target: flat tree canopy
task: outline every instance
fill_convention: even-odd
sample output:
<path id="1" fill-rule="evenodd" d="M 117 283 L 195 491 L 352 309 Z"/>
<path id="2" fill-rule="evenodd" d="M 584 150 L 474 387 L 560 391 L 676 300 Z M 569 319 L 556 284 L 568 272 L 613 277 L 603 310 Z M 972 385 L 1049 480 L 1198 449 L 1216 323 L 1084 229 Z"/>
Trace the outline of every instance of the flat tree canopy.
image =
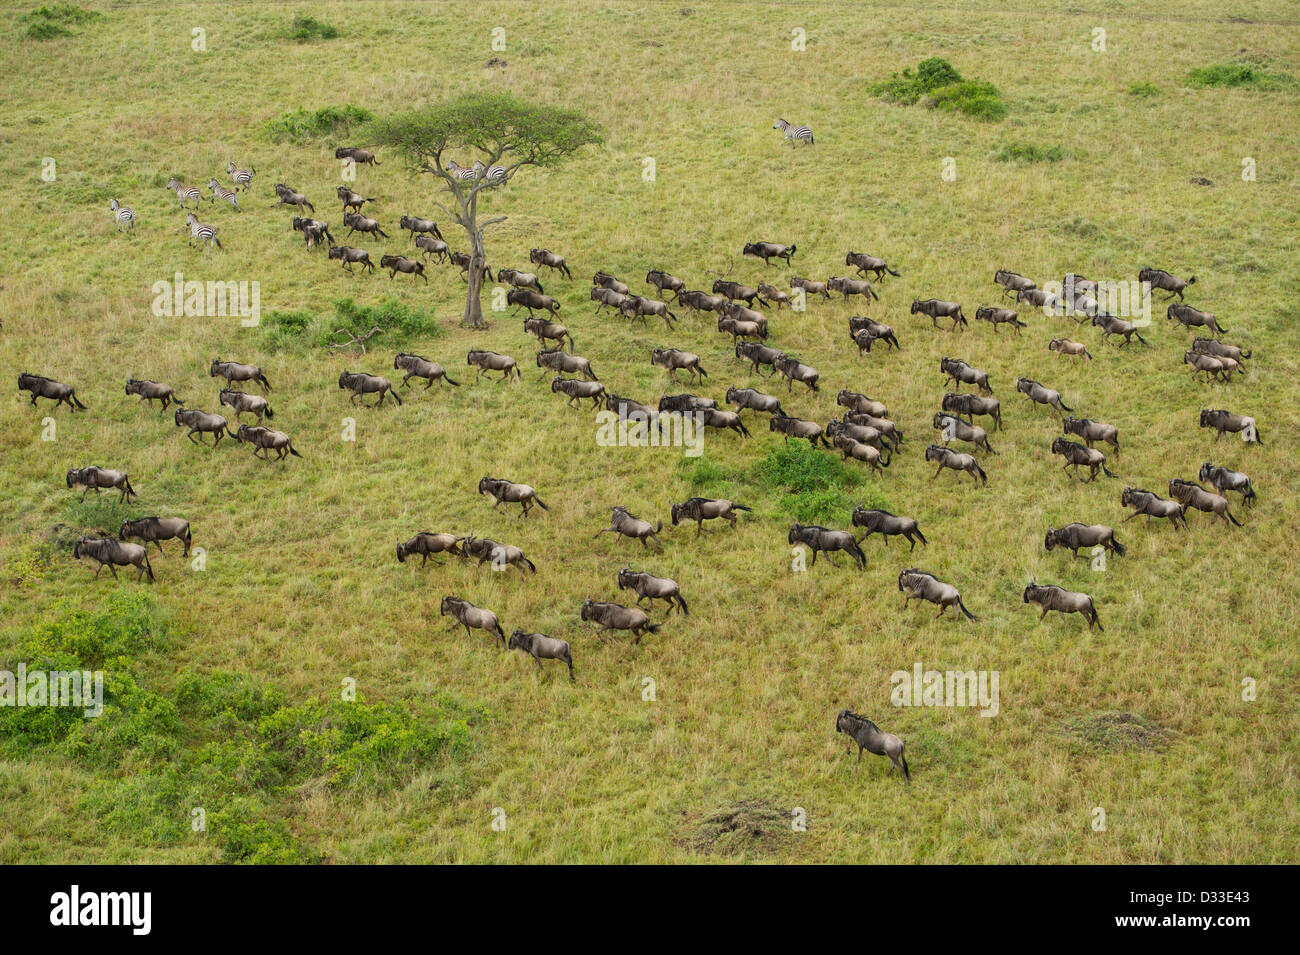
<path id="1" fill-rule="evenodd" d="M 500 186 L 525 165 L 547 166 L 556 164 L 585 146 L 603 142 L 601 127 L 577 111 L 530 104 L 506 93 L 472 93 L 445 103 L 431 105 L 372 122 L 368 128 L 369 141 L 395 149 L 416 171 L 438 176 L 451 198 L 449 204 L 436 204 L 466 230 L 471 246 L 471 260 L 467 275 L 469 289 L 463 323 L 472 327 L 484 327 L 480 299 L 484 254 L 483 233 L 488 226 L 505 220 L 505 215 L 479 221 L 477 203 L 479 192 Z M 472 150 L 479 174 L 463 179 L 454 165 L 456 150 Z M 495 177 L 487 172 L 500 166 Z"/>

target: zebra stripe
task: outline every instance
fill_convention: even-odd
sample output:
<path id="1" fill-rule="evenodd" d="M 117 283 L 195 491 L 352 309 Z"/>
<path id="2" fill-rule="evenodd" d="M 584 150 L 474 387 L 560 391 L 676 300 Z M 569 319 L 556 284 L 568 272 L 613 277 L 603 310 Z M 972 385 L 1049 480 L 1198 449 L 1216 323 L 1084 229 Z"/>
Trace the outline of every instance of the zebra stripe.
<path id="1" fill-rule="evenodd" d="M 447 169 L 457 180 L 466 181 L 476 178 L 476 174 L 474 169 L 461 166 L 453 160 L 449 160 L 447 164 Z"/>
<path id="2" fill-rule="evenodd" d="M 224 187 L 213 177 L 208 184 L 213 194 L 213 201 L 218 197 L 231 203 L 237 210 L 242 212 L 237 200 L 237 193 L 229 190 Z"/>
<path id="3" fill-rule="evenodd" d="M 782 130 L 786 141 L 790 142 L 793 147 L 797 140 L 802 140 L 814 145 L 814 138 L 811 128 L 804 126 L 793 126 L 783 119 L 779 119 L 773 128 Z"/>
<path id="4" fill-rule="evenodd" d="M 192 246 L 195 239 L 200 240 L 200 244 L 215 244 L 217 248 L 222 248 L 221 242 L 216 235 L 216 229 L 200 222 L 193 213 L 187 213 L 186 222 L 190 230 L 190 237 L 189 244 Z"/>
<path id="5" fill-rule="evenodd" d="M 233 182 L 237 187 L 242 185 L 246 189 L 251 186 L 251 181 L 255 173 L 255 169 L 238 169 L 233 161 L 228 163 L 226 171 L 231 177 Z"/>
<path id="6" fill-rule="evenodd" d="M 127 227 L 126 231 L 133 232 L 135 219 L 135 213 L 133 209 L 122 206 L 115 198 L 110 200 L 110 208 L 115 214 L 115 221 L 118 231 L 122 229 L 123 223 Z"/>
<path id="7" fill-rule="evenodd" d="M 187 187 L 174 177 L 167 182 L 167 188 L 175 192 L 178 198 L 181 208 L 184 208 L 184 201 L 188 199 L 193 199 L 196 203 L 195 208 L 198 209 L 198 202 L 204 198 L 199 188 L 195 187 Z M 210 198 L 210 202 L 215 201 Z"/>
<path id="8" fill-rule="evenodd" d="M 507 169 L 501 165 L 485 166 L 482 161 L 476 161 L 473 168 L 474 178 L 484 180 L 493 185 L 499 185 L 507 182 Z"/>

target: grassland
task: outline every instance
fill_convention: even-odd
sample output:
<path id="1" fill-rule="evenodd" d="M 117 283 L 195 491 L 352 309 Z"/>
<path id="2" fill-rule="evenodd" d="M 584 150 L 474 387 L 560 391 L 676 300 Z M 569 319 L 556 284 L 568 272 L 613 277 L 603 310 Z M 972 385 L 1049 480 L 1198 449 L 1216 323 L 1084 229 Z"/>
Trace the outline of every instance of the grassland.
<path id="1" fill-rule="evenodd" d="M 843 3 L 95 4 L 103 18 L 54 20 L 70 35 L 31 38 L 26 8 L 0 13 L 0 63 L 6 76 L 0 168 L 9 193 L 0 307 L 0 369 L 37 371 L 75 384 L 90 413 L 56 412 L 57 440 L 41 441 L 42 417 L 13 390 L 0 406 L 0 666 L 17 661 L 50 624 L 89 627 L 132 582 L 92 577 L 58 542 L 77 530 L 116 526 L 125 511 L 189 516 L 207 569 L 164 558 L 141 613 L 162 636 L 131 651 L 131 678 L 177 707 L 151 756 L 147 733 L 116 751 L 7 743 L 0 767 L 0 861 L 422 861 L 1295 862 L 1297 838 L 1297 470 L 1290 445 L 1296 430 L 1300 116 L 1294 84 L 1197 85 L 1191 71 L 1242 62 L 1272 77 L 1300 74 L 1295 13 L 1281 1 L 1100 3 L 1091 12 L 980 2 L 922 6 Z M 334 140 L 272 141 L 264 127 L 288 111 L 352 105 L 380 114 L 486 87 L 588 111 L 604 124 L 608 141 L 556 169 L 526 171 L 488 200 L 490 263 L 520 265 L 538 244 L 567 254 L 576 281 L 545 278 L 579 347 L 613 391 L 652 401 L 666 388 L 647 351 L 669 343 L 701 354 L 715 398 L 730 384 L 759 386 L 707 321 L 687 318 L 675 332 L 592 314 L 585 278 L 602 267 L 639 288 L 648 267 L 668 268 L 700 288 L 735 255 L 734 276 L 785 285 L 789 270 L 738 258 L 753 238 L 798 242 L 797 274 L 841 274 L 846 249 L 880 253 L 901 271 L 869 313 L 897 328 L 904 350 L 858 358 L 843 329 L 855 306 L 814 299 L 805 313 L 771 312 L 773 343 L 820 369 L 823 392 L 781 395 L 789 413 L 825 421 L 842 386 L 885 400 L 908 439 L 884 478 L 833 479 L 818 501 L 782 488 L 772 434 L 709 436 L 704 455 L 597 446 L 591 414 L 568 409 L 528 372 L 535 348 L 516 320 L 497 313 L 484 333 L 457 328 L 465 287 L 451 269 L 433 268 L 430 284 L 349 274 L 304 248 L 270 194 L 277 180 L 305 191 L 336 226 Z M 159 761 L 209 742 L 223 730 L 184 688 L 237 679 L 273 688 L 287 707 L 334 700 L 349 677 L 364 697 L 425 718 L 462 720 L 463 744 L 394 769 L 382 786 L 366 772 L 339 785 L 287 770 L 243 796 L 201 772 L 166 785 Z M 997 267 L 1037 277 L 1131 278 L 1147 264 L 1198 278 L 1188 300 L 1212 311 L 1255 356 L 1248 375 L 1225 386 L 1193 382 L 1180 360 L 1192 336 L 1156 315 L 1148 349 L 1101 345 L 1092 330 L 1030 312 L 1023 335 L 935 331 L 907 311 L 914 295 L 992 304 Z M 343 298 L 373 306 L 386 297 L 433 314 L 441 332 L 407 344 L 448 366 L 463 388 L 414 393 L 402 408 L 353 409 L 334 383 L 344 366 L 391 374 L 391 341 L 361 359 L 271 337 L 232 318 L 155 318 L 152 283 L 185 278 L 261 282 L 262 308 L 330 315 Z M 1190 534 L 1133 521 L 1118 529 L 1130 552 L 1101 573 L 1041 546 L 1044 528 L 1073 520 L 1120 524 L 1123 485 L 1162 487 L 1209 459 L 1252 474 L 1261 502 L 1231 531 L 1192 514 Z M 121 391 L 126 376 L 169 381 L 189 403 L 215 411 L 214 356 L 261 363 L 273 384 L 275 420 L 305 456 L 281 468 L 228 445 L 206 452 Z M 922 460 L 947 354 L 988 370 L 1005 410 L 986 489 L 931 477 Z M 826 507 L 844 528 L 852 502 L 871 500 L 918 518 L 931 546 L 912 554 L 868 540 L 869 568 L 791 572 L 786 532 L 794 510 Z M 1040 378 L 1080 412 L 1121 427 L 1120 479 L 1072 483 L 1047 451 L 1056 425 L 1013 393 L 1016 376 Z M 577 616 L 583 598 L 618 599 L 613 574 L 628 563 L 677 578 L 692 607 L 639 645 L 599 639 Z M 1007 111 L 999 122 L 877 99 L 867 88 L 933 55 L 999 90 Z M 577 685 L 447 626 L 437 605 L 450 592 L 496 610 L 504 624 L 564 637 L 575 646 Z M 653 520 L 691 494 L 734 497 L 755 508 L 736 532 L 667 528 L 662 556 L 596 533 L 617 502 Z M 487 535 L 519 544 L 538 565 L 537 576 L 395 563 L 392 546 L 421 528 Z M 1001 713 L 891 707 L 889 674 L 919 661 L 928 668 L 1000 671 Z M 234 159 L 258 170 L 244 213 L 204 207 L 226 251 L 189 251 L 168 176 L 204 183 Z M 385 156 L 357 180 L 394 240 L 398 215 L 435 215 L 433 185 Z M 833 716 L 849 705 L 906 740 L 912 785 L 846 756 Z M 900 608 L 897 571 L 915 564 L 957 584 L 979 625 Z M 1036 619 L 1019 594 L 1031 577 L 1095 595 L 1106 631 Z M 62 474 L 87 462 L 129 470 L 141 503 L 78 505 Z M 483 473 L 534 484 L 552 510 L 522 522 L 473 492 Z M 526 367 L 523 385 L 474 384 L 462 357 L 471 346 L 511 353 Z M 1256 415 L 1266 444 L 1219 441 L 1195 426 L 1201 406 Z M 230 852 L 234 840 L 258 842 L 261 813 L 302 853 Z M 771 128 L 777 116 L 814 126 L 818 145 L 792 151 Z M 1073 365 L 1045 348 L 1060 333 L 1086 341 L 1097 360 Z M 113 231 L 111 196 L 138 210 L 134 238 Z M 1058 162 L 1003 161 L 1008 146 L 1061 150 Z M 295 39 L 295 16 L 337 28 L 337 38 Z M 184 827 L 195 804 L 213 821 L 205 834 Z M 807 810 L 807 832 L 789 831 L 792 808 Z M 340 441 L 345 416 L 357 420 L 356 441 Z M 794 28 L 807 30 L 807 51 L 791 51 Z M 267 712 L 236 707 L 245 729 Z M 135 802 L 112 787 L 137 778 Z"/>

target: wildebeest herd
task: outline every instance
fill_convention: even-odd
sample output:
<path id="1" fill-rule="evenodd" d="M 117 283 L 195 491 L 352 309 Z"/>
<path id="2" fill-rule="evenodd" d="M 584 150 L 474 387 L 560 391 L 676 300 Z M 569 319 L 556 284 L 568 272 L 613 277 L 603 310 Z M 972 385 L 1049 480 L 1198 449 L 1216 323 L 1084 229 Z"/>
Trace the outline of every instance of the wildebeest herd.
<path id="1" fill-rule="evenodd" d="M 484 276 L 505 288 L 507 306 L 525 314 L 522 332 L 537 342 L 536 365 L 569 407 L 613 410 L 647 430 L 668 419 L 750 440 L 754 419 L 767 414 L 770 432 L 826 450 L 883 476 L 902 451 L 904 433 L 884 402 L 846 387 L 837 389 L 836 414 L 824 422 L 787 414 L 778 396 L 729 383 L 722 401 L 693 393 L 667 394 L 680 372 L 696 387 L 715 380 L 699 355 L 681 347 L 654 347 L 646 359 L 662 371 L 666 389 L 658 401 L 643 402 L 609 390 L 558 316 L 563 306 L 542 284 L 574 279 L 565 257 L 545 248 L 532 248 L 527 269 L 484 267 Z M 636 294 L 630 285 L 604 269 L 594 270 L 589 297 L 599 315 L 606 309 L 637 323 L 660 318 L 669 334 L 686 318 L 711 312 L 740 370 L 785 381 L 788 401 L 797 382 L 810 400 L 826 386 L 815 366 L 770 345 L 775 323 L 760 308 L 808 310 L 818 298 L 879 303 L 886 278 L 902 279 L 898 264 L 873 254 L 848 250 L 842 262 L 856 274 L 788 278 L 789 293 L 766 281 L 751 287 L 723 276 L 701 289 L 663 268 L 649 267 L 643 282 L 656 296 Z M 289 435 L 261 424 L 273 416 L 268 378 L 257 365 L 213 358 L 208 376 L 224 380 L 216 400 L 231 416 L 191 408 L 170 383 L 127 378 L 124 394 L 169 409 L 190 442 L 216 448 L 227 435 L 266 461 L 301 457 Z M 936 370 L 948 391 L 936 388 L 937 411 L 926 414 L 938 436 L 915 453 L 949 480 L 982 488 L 999 479 L 996 465 L 986 471 L 977 454 L 997 456 L 989 436 L 1003 429 L 1003 408 L 991 375 L 960 358 L 944 356 Z M 1151 346 L 1138 323 L 1108 312 L 1102 284 L 1069 272 L 1056 293 L 1001 267 L 992 276 L 1005 304 L 978 304 L 970 314 L 999 334 L 1004 325 L 1017 335 L 1034 333 L 1030 309 L 1099 329 L 1100 341 Z M 1031 377 L 1014 381 L 1025 415 L 1049 413 L 1061 432 L 1042 441 L 1042 455 L 1059 456 L 1070 477 L 1087 482 L 1118 478 L 1107 455 L 1120 458 L 1119 428 L 1076 412 L 1084 396 L 1067 396 Z M 1206 461 L 1195 475 L 1170 476 L 1166 497 L 1131 485 L 1116 492 L 1116 505 L 1132 510 L 1122 521 L 1145 515 L 1188 530 L 1187 511 L 1199 510 L 1228 527 L 1242 525 L 1229 508 L 1230 491 L 1252 506 L 1257 496 L 1248 474 Z M 1195 280 L 1144 267 L 1137 275 L 1145 293 L 1168 292 L 1167 321 L 1208 333 L 1183 351 L 1183 362 L 1208 386 L 1244 374 L 1252 352 L 1220 340 L 1226 331 L 1217 318 L 1182 301 Z M 848 530 L 796 523 L 784 533 L 788 545 L 842 569 L 837 551 L 861 571 L 869 564 L 863 545 L 873 534 L 903 537 L 911 551 L 929 544 L 915 518 L 860 506 L 844 516 Z M 574 615 L 606 632 L 628 631 L 637 643 L 666 626 L 652 619 L 656 600 L 688 617 L 681 586 L 671 578 L 624 566 L 610 575 L 618 590 L 637 595 L 630 605 L 588 597 Z M 177 539 L 190 554 L 190 521 L 179 517 L 141 517 L 122 522 L 118 536 L 81 537 L 72 552 L 107 567 L 135 566 L 138 579 L 155 580 L 146 546 Z M 528 577 L 539 569 L 519 546 L 478 535 L 421 530 L 395 547 L 398 563 L 419 556 L 421 566 L 440 555 Z M 468 634 L 477 629 L 536 660 L 558 660 L 575 680 L 573 650 L 569 641 L 516 628 L 508 635 L 496 613 L 450 593 L 441 600 L 441 612 Z M 426 262 L 448 263 L 467 277 L 470 257 L 452 250 L 435 221 L 402 214 L 396 229 L 407 234 L 422 257 L 383 253 L 377 267 L 427 281 Z M 317 210 L 305 193 L 278 182 L 276 206 L 293 206 L 292 230 L 301 233 L 308 251 L 326 242 L 329 259 L 375 271 L 369 250 L 336 244 L 329 222 L 303 216 Z M 914 599 L 935 604 L 939 615 L 977 621 L 955 585 L 910 566 L 897 574 L 904 609 Z M 1045 549 L 1064 548 L 1076 557 L 1127 552 L 1109 524 L 1077 522 L 1046 530 Z M 1031 581 L 1024 589 L 1021 602 L 1061 616 L 1079 612 L 1091 628 L 1103 628 L 1093 596 Z M 852 711 L 842 710 L 835 724 L 863 749 L 885 756 L 911 780 L 901 741 Z M 610 504 L 610 525 L 594 531 L 639 543 L 638 552 L 662 554 L 665 523 Z M 941 331 L 959 338 L 971 325 L 961 302 L 917 295 L 910 300 L 909 315 L 922 317 L 913 332 Z M 341 369 L 337 384 L 351 403 L 378 409 L 391 395 L 394 411 L 404 403 L 393 380 L 364 370 Z M 724 520 L 733 529 L 750 507 L 732 500 L 694 497 L 670 505 L 670 527 Z M 226 169 L 234 190 L 209 179 L 209 196 L 173 177 L 167 185 L 181 203 L 222 200 L 237 211 L 257 172 L 231 162 Z M 551 510 L 530 484 L 484 475 L 476 488 L 499 508 L 519 505 L 522 518 Z M 866 315 L 848 319 L 848 336 L 859 357 L 905 347 L 895 329 Z M 65 474 L 68 489 L 117 490 L 122 503 L 138 497 L 127 472 L 93 465 L 72 467 Z M 377 200 L 339 185 L 345 240 L 356 234 L 375 240 L 390 237 L 380 221 L 361 212 Z M 71 384 L 23 371 L 18 389 L 78 412 L 92 412 Z M 492 372 L 494 384 L 523 382 L 520 363 L 512 356 L 474 347 L 466 354 L 466 366 L 478 368 L 472 384 Z M 1199 427 L 1244 436 L 1243 448 L 1262 439 L 1254 417 L 1208 407 L 1199 411 Z M 402 351 L 392 359 L 406 389 L 412 377 L 459 388 L 442 363 Z M 799 244 L 757 239 L 744 243 L 741 256 L 793 269 Z M 186 210 L 190 244 L 222 248 L 217 231 Z M 1086 344 L 1054 335 L 1045 347 L 1059 357 L 1094 359 Z M 459 175 L 504 184 L 504 177 L 480 164 L 450 167 Z M 137 215 L 114 198 L 110 206 L 118 228 L 134 234 Z M 780 121 L 786 142 L 813 144 L 812 131 Z M 378 166 L 371 150 L 341 146 L 336 156 Z M 255 383 L 262 395 L 234 389 L 236 383 Z M 191 381 L 179 390 L 188 395 L 198 387 Z"/>

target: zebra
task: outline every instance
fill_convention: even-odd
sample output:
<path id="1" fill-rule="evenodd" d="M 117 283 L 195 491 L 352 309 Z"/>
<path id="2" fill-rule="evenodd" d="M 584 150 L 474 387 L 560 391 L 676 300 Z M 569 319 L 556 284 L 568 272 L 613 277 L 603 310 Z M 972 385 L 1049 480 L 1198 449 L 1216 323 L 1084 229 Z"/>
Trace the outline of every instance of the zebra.
<path id="1" fill-rule="evenodd" d="M 449 173 L 455 178 L 462 181 L 468 181 L 476 178 L 476 172 L 474 168 L 469 168 L 463 167 L 453 160 L 449 160 L 446 167 Z"/>
<path id="2" fill-rule="evenodd" d="M 803 140 L 811 145 L 815 144 L 813 133 L 809 127 L 803 126 L 793 126 L 783 119 L 778 119 L 773 128 L 783 131 L 785 139 L 794 147 L 797 140 Z"/>
<path id="3" fill-rule="evenodd" d="M 215 244 L 218 249 L 222 248 L 221 242 L 217 237 L 215 228 L 201 223 L 192 212 L 187 214 L 186 221 L 190 231 L 189 243 L 192 247 L 194 239 L 199 239 L 201 243 Z"/>
<path id="4" fill-rule="evenodd" d="M 508 176 L 506 168 L 501 165 L 494 165 L 488 168 L 481 160 L 474 163 L 473 172 L 476 179 L 486 180 L 490 185 L 497 185 L 504 184 L 507 180 Z"/>
<path id="5" fill-rule="evenodd" d="M 199 187 L 187 187 L 176 178 L 172 177 L 168 182 L 166 188 L 175 192 L 178 198 L 181 208 L 184 208 L 184 201 L 188 199 L 193 199 L 196 203 L 195 207 L 197 210 L 199 201 L 204 198 L 201 193 Z M 209 197 L 209 202 L 214 202 L 214 198 Z"/>
<path id="6" fill-rule="evenodd" d="M 256 171 L 251 167 L 247 170 L 237 168 L 235 162 L 232 161 L 228 163 L 226 171 L 231 177 L 234 184 L 238 187 L 242 185 L 246 190 L 251 186 L 251 181 Z"/>
<path id="7" fill-rule="evenodd" d="M 237 211 L 242 212 L 237 199 L 237 193 L 229 190 L 224 187 L 213 177 L 209 183 L 209 187 L 213 195 L 213 201 L 218 197 L 231 203 Z"/>
<path id="8" fill-rule="evenodd" d="M 110 207 L 115 215 L 116 228 L 120 231 L 125 223 L 127 231 L 133 233 L 135 218 L 135 213 L 133 209 L 121 205 L 116 198 L 110 200 Z"/>

